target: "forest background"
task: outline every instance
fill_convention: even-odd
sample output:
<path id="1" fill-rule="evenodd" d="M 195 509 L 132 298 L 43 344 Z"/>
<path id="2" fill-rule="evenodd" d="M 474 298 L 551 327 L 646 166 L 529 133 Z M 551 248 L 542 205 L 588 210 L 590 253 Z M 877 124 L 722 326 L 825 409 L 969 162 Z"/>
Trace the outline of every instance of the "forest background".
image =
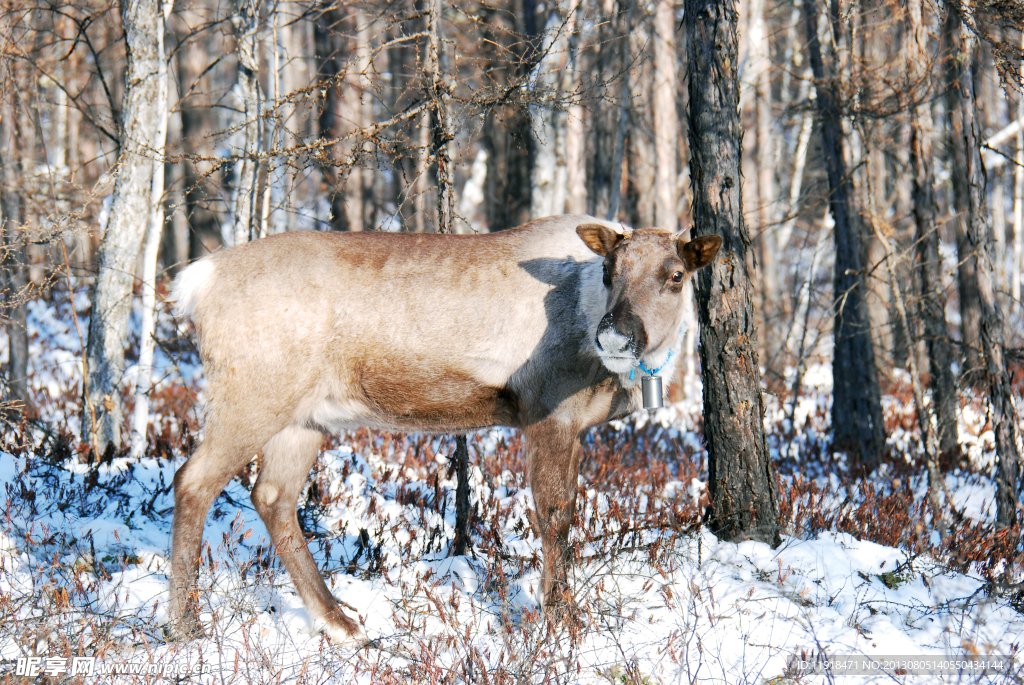
<path id="1" fill-rule="evenodd" d="M 167 284 L 188 261 L 223 247 L 291 230 L 494 232 L 554 213 L 586 213 L 640 227 L 727 233 L 727 252 L 740 260 L 751 322 L 736 335 L 755 352 L 759 377 L 745 382 L 778 402 L 778 424 L 742 436 L 761 464 L 771 457 L 783 476 L 803 468 L 783 445 L 797 434 L 800 400 L 824 376 L 832 422 L 817 452 L 824 470 L 863 475 L 894 464 L 926 475 L 927 521 L 948 551 L 956 540 L 957 512 L 938 483 L 945 472 L 980 470 L 992 478 L 997 508 L 973 558 L 992 552 L 1009 564 L 987 578 L 1019 593 L 1020 535 L 1020 424 L 1024 203 L 1023 8 L 1012 1 L 949 2 L 865 0 L 638 3 L 617 0 L 478 2 L 104 2 L 40 3 L 6 0 L 0 16 L 0 218 L 3 233 L 3 320 L 7 334 L 4 382 L 5 450 L 38 449 L 96 466 L 126 455 L 181 458 L 199 426 L 189 408 L 202 383 L 167 371 L 167 362 L 195 357 L 185 330 L 168 326 Z M 67 386 L 47 385 L 31 361 L 30 311 L 41 302 L 54 307 L 78 342 Z M 699 287 L 673 400 L 711 384 L 706 322 L 717 274 Z M 733 159 L 741 192 L 724 224 L 698 170 Z M 964 446 L 964 411 L 979 406 L 992 459 L 979 467 Z M 916 446 L 905 453 L 892 446 L 890 398 L 903 398 Z M 714 14 L 725 33 L 700 34 L 700 22 Z M 723 134 L 700 118 L 709 111 L 722 118 Z M 908 533 L 901 545 L 929 545 Z M 709 45 L 713 69 L 700 59 Z"/>

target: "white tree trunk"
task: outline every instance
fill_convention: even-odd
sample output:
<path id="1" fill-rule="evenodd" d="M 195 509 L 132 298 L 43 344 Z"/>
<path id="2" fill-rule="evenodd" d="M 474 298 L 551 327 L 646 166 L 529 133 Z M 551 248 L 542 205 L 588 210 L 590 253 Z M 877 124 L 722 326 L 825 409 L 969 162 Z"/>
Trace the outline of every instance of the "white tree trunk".
<path id="1" fill-rule="evenodd" d="M 149 419 L 149 393 L 151 389 L 155 338 L 156 278 L 157 262 L 164 221 L 164 207 L 163 202 L 165 167 L 164 159 L 169 115 L 168 96 L 167 62 L 164 52 L 164 25 L 168 19 L 172 5 L 171 0 L 163 0 L 162 19 L 158 37 L 159 63 L 156 113 L 157 119 L 157 130 L 153 145 L 154 154 L 149 216 L 143 255 L 142 300 L 142 313 L 139 360 L 137 367 L 131 453 L 133 457 L 141 457 L 145 454 Z"/>
<path id="2" fill-rule="evenodd" d="M 233 236 L 233 245 L 242 244 L 256 238 L 259 225 L 256 219 L 258 164 L 257 156 L 260 150 L 262 134 L 261 99 L 259 80 L 259 44 L 258 40 L 259 12 L 258 0 L 236 0 L 235 14 L 232 18 L 236 30 L 237 42 L 238 74 L 237 88 L 243 108 L 244 141 L 241 153 L 242 157 L 236 164 L 236 187 Z"/>
<path id="3" fill-rule="evenodd" d="M 675 19 L 673 0 L 658 0 L 655 12 L 654 67 L 654 124 L 656 167 L 655 174 L 655 223 L 658 227 L 675 232 L 678 224 L 676 210 L 678 202 L 677 172 L 678 128 L 678 117 L 676 109 L 676 52 L 674 39 Z"/>
<path id="4" fill-rule="evenodd" d="M 531 176 L 531 219 L 563 213 L 566 194 L 567 175 L 565 165 L 566 113 L 553 106 L 530 105 L 530 111 L 534 144 L 534 161 Z M 556 9 L 551 12 L 545 30 L 540 59 L 531 76 L 531 86 L 550 98 L 557 98 L 560 94 L 562 83 L 562 71 L 567 65 L 568 42 L 562 18 Z"/>
<path id="5" fill-rule="evenodd" d="M 154 159 L 151 143 L 156 140 L 159 126 L 159 96 L 161 80 L 163 21 L 159 0 L 125 0 L 123 18 L 127 47 L 126 85 L 123 100 L 123 127 L 120 133 L 120 159 L 109 218 L 97 255 L 98 272 L 94 290 L 87 352 L 88 366 L 83 413 L 83 432 L 99 457 L 111 446 L 120 447 L 122 414 L 121 387 L 136 262 L 146 228 L 145 218 L 150 214 Z"/>
<path id="6" fill-rule="evenodd" d="M 284 188 L 284 177 L 282 165 L 271 162 L 267 172 L 261 210 L 259 237 L 263 238 L 272 233 L 280 233 L 279 227 L 283 227 L 283 222 L 276 220 L 281 217 L 280 206 Z M 280 41 L 279 20 L 280 6 L 273 9 L 273 29 L 270 33 L 271 46 L 271 78 L 274 108 L 280 106 Z M 270 135 L 268 148 L 273 155 L 279 144 L 281 129 L 281 118 L 279 114 L 274 119 L 273 129 Z M 274 208 L 274 226 L 270 224 L 272 204 Z"/>
<path id="7" fill-rule="evenodd" d="M 351 17 L 354 61 L 350 61 L 346 66 L 344 93 L 344 112 L 338 113 L 342 120 L 343 132 L 347 134 L 372 123 L 372 104 L 370 100 L 370 75 L 371 67 L 369 47 L 369 21 L 363 11 L 353 10 Z M 348 175 L 345 184 L 345 209 L 347 226 L 349 231 L 361 231 L 373 228 L 372 223 L 367 221 L 370 212 L 366 202 L 367 190 L 372 188 L 372 170 L 364 167 L 365 159 L 358 159 L 351 169 L 342 171 Z M 359 151 L 368 152 L 368 146 L 361 137 L 352 141 L 353 152 Z"/>
<path id="8" fill-rule="evenodd" d="M 584 108 L 576 96 L 580 80 L 579 45 L 571 49 L 569 56 L 570 62 L 565 71 L 565 77 L 563 81 L 563 89 L 576 97 L 573 104 L 569 106 L 566 120 L 565 143 L 566 186 L 567 203 L 565 211 L 571 214 L 587 214 L 586 165 L 584 147 Z M 571 14 L 568 25 L 570 33 L 576 33 L 579 15 L 583 11 L 579 3 Z"/>
<path id="9" fill-rule="evenodd" d="M 813 129 L 813 110 L 808 110 L 803 116 L 795 155 L 793 175 L 791 181 L 789 200 L 787 208 L 788 218 L 780 228 L 777 236 L 776 247 L 780 252 L 785 250 L 788 246 L 799 210 L 803 176 L 811 134 Z M 814 92 L 809 90 L 811 77 L 809 73 L 801 86 L 800 102 L 809 98 L 813 100 L 816 96 Z"/>
<path id="10" fill-rule="evenodd" d="M 763 297 L 769 302 L 777 302 L 778 296 L 775 233 L 772 223 L 773 219 L 772 205 L 775 200 L 774 161 L 772 130 L 769 41 L 766 29 L 764 0 L 749 0 L 749 50 L 748 67 L 755 96 L 757 153 L 756 157 L 757 175 L 757 185 L 758 227 L 755 233 L 760 233 L 759 241 L 763 288 Z"/>

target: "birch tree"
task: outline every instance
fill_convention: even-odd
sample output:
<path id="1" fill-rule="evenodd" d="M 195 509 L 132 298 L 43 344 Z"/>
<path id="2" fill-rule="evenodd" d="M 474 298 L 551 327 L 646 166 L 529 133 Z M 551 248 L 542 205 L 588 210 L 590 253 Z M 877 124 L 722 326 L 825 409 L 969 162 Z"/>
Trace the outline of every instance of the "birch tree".
<path id="1" fill-rule="evenodd" d="M 159 131 L 162 51 L 161 44 L 163 17 L 159 0 L 126 0 L 122 15 L 126 45 L 126 80 L 122 106 L 122 124 L 119 134 L 120 149 L 117 174 L 109 217 L 97 255 L 98 270 L 93 293 L 87 352 L 88 374 L 85 385 L 83 413 L 83 433 L 98 456 L 121 446 L 122 388 L 129 319 L 137 259 L 150 214 L 155 164 L 164 164 L 152 148 Z"/>
<path id="2" fill-rule="evenodd" d="M 257 202 L 258 156 L 262 140 L 261 94 L 259 80 L 260 57 L 258 36 L 259 24 L 259 0 L 235 0 L 235 10 L 232 18 L 237 40 L 236 51 L 238 63 L 237 93 L 243 108 L 242 115 L 243 145 L 240 158 L 236 164 L 236 179 L 232 244 L 242 244 L 258 237 L 259 222 L 256 213 Z"/>
<path id="3" fill-rule="evenodd" d="M 531 177 L 532 190 L 531 215 L 534 219 L 565 212 L 566 188 L 566 175 L 565 154 L 567 116 L 565 111 L 554 105 L 562 87 L 564 70 L 567 66 L 568 40 L 565 23 L 557 3 L 551 7 L 544 31 L 540 51 L 540 57 L 531 77 L 531 87 L 545 94 L 548 103 L 530 105 L 533 134 L 533 163 Z"/>
<path id="4" fill-rule="evenodd" d="M 162 6 L 157 38 L 159 58 L 157 101 L 156 106 L 157 128 L 153 146 L 154 161 L 150 194 L 150 208 L 143 253 L 142 302 L 142 315 L 139 344 L 140 351 L 137 367 L 131 450 L 132 456 L 143 457 L 147 445 L 152 369 L 155 346 L 155 325 L 157 261 L 164 221 L 164 186 L 165 166 L 164 159 L 169 117 L 168 100 L 168 74 L 164 46 L 165 26 L 172 7 L 172 0 L 161 0 Z"/>
<path id="5" fill-rule="evenodd" d="M 677 207 L 678 203 L 678 115 L 676 109 L 676 93 L 677 89 L 674 0 L 658 0 L 655 7 L 654 54 L 654 125 L 656 164 L 655 179 L 655 225 L 675 233 L 678 227 Z"/>

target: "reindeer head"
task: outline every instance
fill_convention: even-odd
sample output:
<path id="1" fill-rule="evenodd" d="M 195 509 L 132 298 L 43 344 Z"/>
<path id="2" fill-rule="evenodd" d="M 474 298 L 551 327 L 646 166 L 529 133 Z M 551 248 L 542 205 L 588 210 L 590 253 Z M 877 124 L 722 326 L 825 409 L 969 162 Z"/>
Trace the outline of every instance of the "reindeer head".
<path id="1" fill-rule="evenodd" d="M 722 237 L 715 235 L 699 237 L 692 240 L 657 229 L 627 230 L 621 233 L 601 224 L 582 224 L 576 229 L 579 236 L 592 251 L 604 258 L 603 282 L 607 293 L 606 312 L 597 326 L 595 344 L 604 365 L 613 373 L 628 374 L 642 361 L 646 364 L 663 364 L 668 351 L 678 340 L 677 332 L 682 322 L 684 285 L 693 273 L 714 261 L 722 244 Z"/>

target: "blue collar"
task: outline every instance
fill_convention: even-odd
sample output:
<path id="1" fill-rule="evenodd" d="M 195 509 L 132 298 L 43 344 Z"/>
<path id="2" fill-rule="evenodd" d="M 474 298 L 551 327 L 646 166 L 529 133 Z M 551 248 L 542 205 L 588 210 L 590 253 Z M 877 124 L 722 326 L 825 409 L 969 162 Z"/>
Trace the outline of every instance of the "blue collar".
<path id="1" fill-rule="evenodd" d="M 641 359 L 638 359 L 638 364 L 639 368 L 650 376 L 657 375 L 669 362 L 674 355 L 675 348 L 670 348 L 670 351 L 664 363 L 659 368 L 652 370 L 648 369 L 644 364 Z M 636 368 L 635 366 L 630 373 L 629 379 L 634 380 Z"/>

